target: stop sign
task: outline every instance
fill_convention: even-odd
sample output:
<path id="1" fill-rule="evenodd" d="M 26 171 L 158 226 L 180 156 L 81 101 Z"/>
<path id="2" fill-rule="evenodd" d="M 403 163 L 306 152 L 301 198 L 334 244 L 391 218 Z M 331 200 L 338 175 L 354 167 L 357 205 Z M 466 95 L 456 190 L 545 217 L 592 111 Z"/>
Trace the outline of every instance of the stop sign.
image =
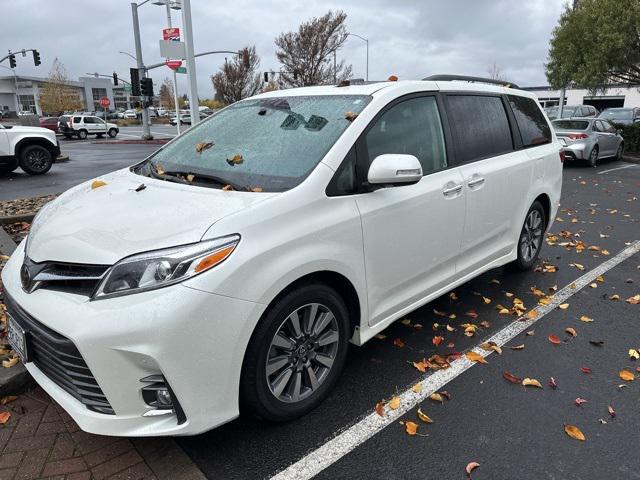
<path id="1" fill-rule="evenodd" d="M 105 97 L 101 97 L 103 98 L 100 98 L 99 103 L 101 107 L 105 108 L 109 107 L 110 103 L 110 102 L 109 98 Z"/>
<path id="2" fill-rule="evenodd" d="M 166 60 L 165 63 L 167 66 L 173 70 L 175 70 L 181 66 L 182 64 L 182 60 Z"/>

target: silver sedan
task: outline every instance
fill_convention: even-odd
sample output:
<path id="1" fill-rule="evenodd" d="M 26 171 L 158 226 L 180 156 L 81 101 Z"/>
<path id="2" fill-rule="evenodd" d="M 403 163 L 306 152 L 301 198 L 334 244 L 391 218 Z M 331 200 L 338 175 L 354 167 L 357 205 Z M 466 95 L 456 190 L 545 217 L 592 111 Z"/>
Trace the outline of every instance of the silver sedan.
<path id="1" fill-rule="evenodd" d="M 590 166 L 595 167 L 600 159 L 613 157 L 621 160 L 624 148 L 624 141 L 619 131 L 606 120 L 589 118 L 571 118 L 556 120 L 552 122 L 556 135 L 563 146 L 563 151 L 567 160 L 586 160 Z"/>

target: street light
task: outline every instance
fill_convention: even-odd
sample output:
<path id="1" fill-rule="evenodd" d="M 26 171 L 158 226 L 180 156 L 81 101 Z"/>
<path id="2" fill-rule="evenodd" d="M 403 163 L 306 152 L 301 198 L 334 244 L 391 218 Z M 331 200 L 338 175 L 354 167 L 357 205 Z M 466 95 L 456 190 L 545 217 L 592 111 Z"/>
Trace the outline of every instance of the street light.
<path id="1" fill-rule="evenodd" d="M 356 34 L 352 33 L 347 33 L 347 36 L 353 36 L 358 38 L 362 40 L 366 43 L 366 73 L 365 80 L 368 81 L 369 61 L 369 40 L 366 38 Z"/>

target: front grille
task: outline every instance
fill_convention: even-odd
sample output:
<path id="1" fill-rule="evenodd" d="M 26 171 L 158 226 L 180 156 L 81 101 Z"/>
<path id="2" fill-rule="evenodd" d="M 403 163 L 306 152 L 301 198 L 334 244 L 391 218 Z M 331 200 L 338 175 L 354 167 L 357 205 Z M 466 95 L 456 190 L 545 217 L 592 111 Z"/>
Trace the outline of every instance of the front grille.
<path id="1" fill-rule="evenodd" d="M 29 359 L 51 380 L 83 404 L 90 410 L 105 414 L 114 414 L 114 411 L 78 350 L 72 341 L 43 325 L 28 314 L 11 298 L 5 293 L 5 302 L 8 314 L 18 323 L 26 333 L 27 350 Z"/>
<path id="2" fill-rule="evenodd" d="M 109 268 L 109 265 L 91 265 L 56 262 L 47 262 L 37 263 L 26 257 L 22 265 L 21 277 L 23 288 L 30 293 L 38 289 L 46 289 L 86 296 L 91 296 Z"/>

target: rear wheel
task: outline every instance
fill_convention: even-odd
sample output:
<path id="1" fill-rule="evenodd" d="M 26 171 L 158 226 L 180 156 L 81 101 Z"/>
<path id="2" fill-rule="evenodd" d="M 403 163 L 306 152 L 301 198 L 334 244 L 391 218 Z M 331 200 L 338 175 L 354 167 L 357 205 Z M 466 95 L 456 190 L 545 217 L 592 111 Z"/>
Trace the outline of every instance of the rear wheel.
<path id="1" fill-rule="evenodd" d="M 110 130 L 109 128 L 108 134 L 110 138 L 115 138 L 117 134 L 117 130 L 115 128 L 111 128 Z"/>
<path id="2" fill-rule="evenodd" d="M 286 294 L 265 312 L 251 339 L 244 359 L 241 382 L 241 404 L 258 417 L 273 421 L 284 421 L 302 416 L 320 404 L 336 383 L 345 363 L 350 329 L 347 306 L 337 292 L 325 284 L 306 284 Z"/>
<path id="3" fill-rule="evenodd" d="M 47 173 L 53 165 L 53 158 L 51 152 L 46 148 L 40 145 L 30 145 L 23 148 L 20 154 L 19 166 L 26 172 L 31 175 L 38 175 Z"/>
<path id="4" fill-rule="evenodd" d="M 81 139 L 83 140 L 87 138 L 87 131 L 85 130 L 79 130 L 77 134 L 79 139 Z"/>
<path id="5" fill-rule="evenodd" d="M 527 213 L 518 241 L 517 248 L 517 258 L 513 263 L 514 267 L 520 270 L 529 270 L 534 265 L 538 258 L 542 246 L 545 228 L 546 228 L 546 218 L 544 209 L 542 205 L 539 201 L 535 201 L 532 205 Z"/>
<path id="6" fill-rule="evenodd" d="M 590 166 L 592 167 L 596 167 L 598 163 L 599 149 L 597 145 L 596 146 L 595 145 L 590 153 L 588 160 Z"/>

